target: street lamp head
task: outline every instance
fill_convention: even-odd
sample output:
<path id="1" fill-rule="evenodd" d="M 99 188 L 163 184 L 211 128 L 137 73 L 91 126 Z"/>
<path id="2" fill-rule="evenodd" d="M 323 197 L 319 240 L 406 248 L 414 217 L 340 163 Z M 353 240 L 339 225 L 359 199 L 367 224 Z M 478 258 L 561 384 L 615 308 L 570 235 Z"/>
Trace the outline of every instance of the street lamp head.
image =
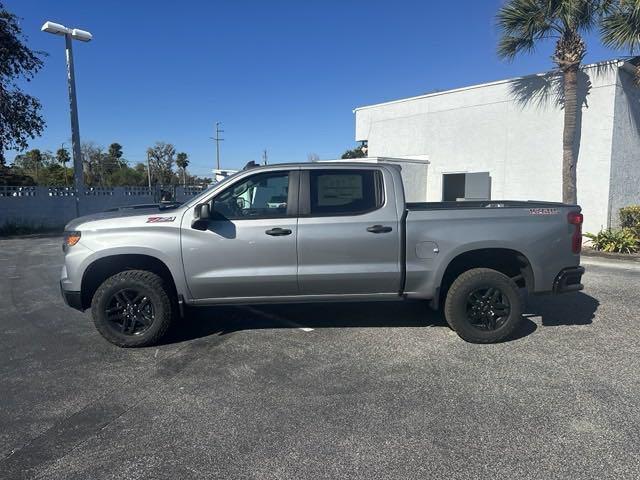
<path id="1" fill-rule="evenodd" d="M 78 29 L 74 29 L 71 31 L 71 35 L 73 39 L 85 42 L 89 42 L 92 38 L 92 34 L 89 32 L 82 30 Z"/>
<path id="2" fill-rule="evenodd" d="M 60 24 L 48 21 L 42 25 L 41 31 L 54 34 L 61 35 L 65 35 L 71 33 L 71 30 L 64 26 Z"/>
<path id="3" fill-rule="evenodd" d="M 92 40 L 92 35 L 90 32 L 78 29 L 70 29 L 62 25 L 52 22 L 48 21 L 42 26 L 41 30 L 45 32 L 60 35 L 70 35 L 73 39 L 85 42 L 88 42 Z"/>

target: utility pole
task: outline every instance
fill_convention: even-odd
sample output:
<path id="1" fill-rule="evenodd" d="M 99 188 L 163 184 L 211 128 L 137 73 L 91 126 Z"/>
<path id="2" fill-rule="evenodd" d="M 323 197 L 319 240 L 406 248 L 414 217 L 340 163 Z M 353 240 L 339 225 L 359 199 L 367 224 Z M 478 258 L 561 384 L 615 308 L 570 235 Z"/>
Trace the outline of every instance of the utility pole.
<path id="1" fill-rule="evenodd" d="M 262 155 L 263 165 L 267 165 L 268 164 L 268 160 L 267 151 L 265 148 Z"/>
<path id="2" fill-rule="evenodd" d="M 217 170 L 220 170 L 220 142 L 224 140 L 223 138 L 220 138 L 220 133 L 221 133 L 225 132 L 219 128 L 221 124 L 221 122 L 216 122 L 215 127 L 215 137 L 209 137 L 212 138 L 216 143 L 216 164 Z"/>

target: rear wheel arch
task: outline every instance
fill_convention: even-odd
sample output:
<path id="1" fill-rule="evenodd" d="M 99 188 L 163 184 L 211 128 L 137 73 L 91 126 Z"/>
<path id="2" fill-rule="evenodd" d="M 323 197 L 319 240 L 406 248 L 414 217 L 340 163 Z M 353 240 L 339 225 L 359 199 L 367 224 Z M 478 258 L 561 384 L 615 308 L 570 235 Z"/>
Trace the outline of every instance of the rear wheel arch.
<path id="1" fill-rule="evenodd" d="M 169 293 L 177 300 L 177 291 L 176 284 L 169 268 L 163 261 L 154 256 L 142 254 L 117 254 L 100 258 L 94 261 L 86 268 L 82 278 L 81 287 L 81 293 L 82 307 L 85 309 L 90 308 L 92 299 L 96 291 L 103 282 L 110 277 L 118 273 L 128 270 L 140 270 L 152 272 L 160 277 L 166 285 Z"/>
<path id="2" fill-rule="evenodd" d="M 518 287 L 525 288 L 530 292 L 534 290 L 534 274 L 532 266 L 527 256 L 516 250 L 505 248 L 482 248 L 462 252 L 450 260 L 441 277 L 438 299 L 438 305 L 445 298 L 449 288 L 458 276 L 467 271 L 476 268 L 488 268 L 504 274 L 515 282 Z"/>

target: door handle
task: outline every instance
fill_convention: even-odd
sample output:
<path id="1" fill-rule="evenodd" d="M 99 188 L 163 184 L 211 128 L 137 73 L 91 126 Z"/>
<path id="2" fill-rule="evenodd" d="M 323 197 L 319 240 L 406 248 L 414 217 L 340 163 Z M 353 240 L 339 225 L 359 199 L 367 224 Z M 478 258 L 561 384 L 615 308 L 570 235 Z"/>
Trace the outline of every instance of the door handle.
<path id="1" fill-rule="evenodd" d="M 367 231 L 371 233 L 387 233 L 392 231 L 392 227 L 380 225 L 374 225 L 367 228 Z"/>
<path id="2" fill-rule="evenodd" d="M 272 236 L 284 236 L 289 235 L 293 232 L 289 229 L 285 229 L 278 227 L 277 227 L 265 231 L 266 234 Z"/>

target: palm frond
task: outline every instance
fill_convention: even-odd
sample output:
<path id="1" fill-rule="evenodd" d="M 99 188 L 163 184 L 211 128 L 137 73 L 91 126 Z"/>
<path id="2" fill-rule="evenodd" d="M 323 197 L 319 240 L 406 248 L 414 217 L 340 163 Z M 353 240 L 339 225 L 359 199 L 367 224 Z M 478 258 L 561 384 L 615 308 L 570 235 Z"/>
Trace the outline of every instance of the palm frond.
<path id="1" fill-rule="evenodd" d="M 621 0 L 553 0 L 555 13 L 561 21 L 566 29 L 576 31 L 588 31 L 594 28 L 598 23 L 601 14 L 605 8 L 610 8 L 610 4 Z"/>
<path id="2" fill-rule="evenodd" d="M 532 53 L 535 49 L 535 40 L 532 38 L 527 38 L 511 36 L 504 36 L 499 40 L 498 49 L 498 57 L 511 60 L 520 53 Z"/>
<path id="3" fill-rule="evenodd" d="M 497 15 L 497 25 L 503 33 L 498 46 L 498 55 L 503 58 L 511 59 L 521 52 L 529 53 L 534 50 L 536 41 L 547 37 L 557 28 L 549 15 L 549 5 L 554 0 L 509 0 L 499 11 Z"/>
<path id="4" fill-rule="evenodd" d="M 603 42 L 606 46 L 619 49 L 628 48 L 632 54 L 640 49 L 640 0 L 619 0 L 618 4 L 602 19 L 600 31 Z"/>
<path id="5" fill-rule="evenodd" d="M 535 38 L 536 35 L 547 33 L 552 27 L 548 13 L 550 0 L 511 0 L 500 9 L 497 15 L 497 22 L 499 27 L 505 35 L 509 35 L 527 38 Z"/>

